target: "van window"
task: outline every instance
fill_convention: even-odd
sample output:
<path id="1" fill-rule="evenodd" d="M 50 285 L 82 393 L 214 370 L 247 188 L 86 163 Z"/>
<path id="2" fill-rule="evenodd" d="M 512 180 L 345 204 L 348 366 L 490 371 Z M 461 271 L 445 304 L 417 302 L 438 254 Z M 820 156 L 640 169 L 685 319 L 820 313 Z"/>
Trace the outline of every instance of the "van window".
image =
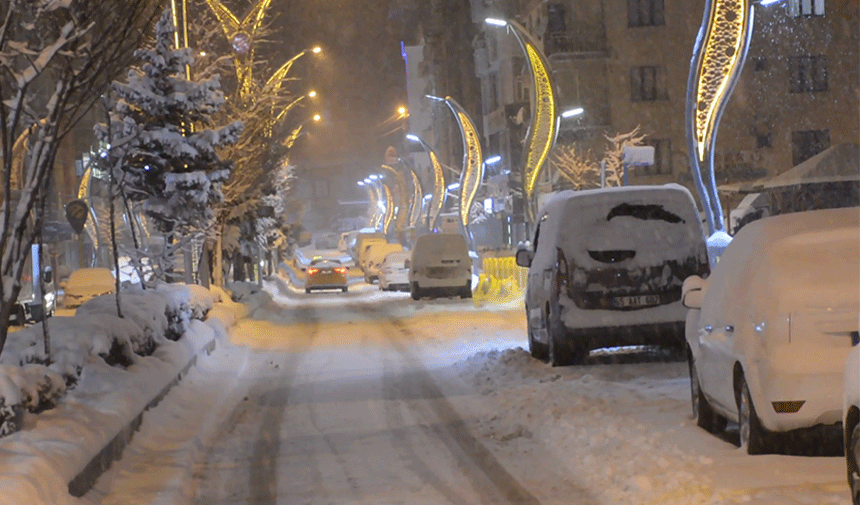
<path id="1" fill-rule="evenodd" d="M 678 223 L 686 223 L 683 219 L 677 215 L 664 209 L 663 205 L 651 204 L 645 204 L 647 205 L 623 203 L 612 208 L 607 216 L 606 220 L 609 221 L 616 217 L 631 217 L 642 220 L 660 220 L 675 224 Z"/>

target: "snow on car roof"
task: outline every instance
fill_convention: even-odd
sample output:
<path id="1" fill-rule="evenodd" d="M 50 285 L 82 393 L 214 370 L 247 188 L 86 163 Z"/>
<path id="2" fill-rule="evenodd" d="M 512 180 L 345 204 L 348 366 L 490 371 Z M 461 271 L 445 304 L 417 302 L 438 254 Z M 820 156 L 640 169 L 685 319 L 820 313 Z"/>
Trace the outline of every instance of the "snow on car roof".
<path id="1" fill-rule="evenodd" d="M 546 216 L 541 225 L 538 243 L 552 237 L 563 250 L 576 255 L 576 260 L 584 265 L 594 263 L 588 251 L 623 250 L 635 249 L 636 254 L 630 265 L 648 265 L 662 262 L 668 257 L 682 258 L 695 254 L 698 247 L 704 243 L 704 233 L 692 195 L 686 188 L 677 184 L 656 186 L 627 186 L 577 191 L 567 190 L 558 193 L 546 203 L 541 214 Z M 544 247 L 537 251 L 534 262 L 547 268 L 555 262 L 555 248 Z"/>

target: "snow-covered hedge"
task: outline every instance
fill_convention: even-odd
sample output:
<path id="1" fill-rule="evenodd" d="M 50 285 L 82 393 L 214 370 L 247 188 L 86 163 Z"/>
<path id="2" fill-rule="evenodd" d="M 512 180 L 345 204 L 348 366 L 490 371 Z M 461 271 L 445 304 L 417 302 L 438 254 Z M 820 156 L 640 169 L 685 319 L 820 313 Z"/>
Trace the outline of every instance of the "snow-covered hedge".
<path id="1" fill-rule="evenodd" d="M 10 332 L 0 358 L 0 437 L 18 430 L 22 411 L 38 412 L 53 408 L 66 391 L 76 385 L 87 361 L 98 358 L 112 366 L 127 367 L 135 362 L 137 356 L 148 356 L 169 339 L 178 341 L 193 319 L 204 319 L 217 301 L 227 294 L 220 290 L 213 293 L 200 286 L 180 285 L 162 285 L 155 289 L 144 290 L 138 289 L 124 290 L 121 294 L 122 318 L 118 317 L 115 295 L 104 295 L 88 301 L 79 307 L 73 317 L 58 316 L 47 319 L 50 338 L 50 360 L 46 354 L 42 323 Z"/>

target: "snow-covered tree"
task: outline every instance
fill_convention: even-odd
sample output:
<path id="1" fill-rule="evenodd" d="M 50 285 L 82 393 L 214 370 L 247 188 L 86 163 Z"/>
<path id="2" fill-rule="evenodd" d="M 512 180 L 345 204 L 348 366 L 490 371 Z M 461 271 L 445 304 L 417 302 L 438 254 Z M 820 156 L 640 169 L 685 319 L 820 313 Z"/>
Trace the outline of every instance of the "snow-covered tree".
<path id="1" fill-rule="evenodd" d="M 601 183 L 601 173 L 600 162 L 595 160 L 588 151 L 584 152 L 579 151 L 575 145 L 558 145 L 554 150 L 550 162 L 556 174 L 566 179 L 574 190 L 599 188 Z M 626 146 L 641 146 L 646 135 L 638 133 L 640 128 L 638 125 L 633 131 L 612 136 L 604 135 L 609 144 L 603 154 L 603 161 L 605 168 L 605 182 L 607 187 L 623 185 L 623 151 Z"/>
<path id="2" fill-rule="evenodd" d="M 610 144 L 605 152 L 604 157 L 606 176 L 606 186 L 621 186 L 623 183 L 623 151 L 626 146 L 641 146 L 646 135 L 639 133 L 640 127 L 638 126 L 629 132 L 618 134 L 612 137 L 606 136 Z"/>
<path id="3" fill-rule="evenodd" d="M 157 14 L 158 0 L 7 0 L 0 3 L 0 158 L 3 175 L 0 216 L 0 351 L 5 343 L 9 317 L 21 288 L 22 273 L 32 245 L 42 225 L 45 202 L 49 195 L 51 173 L 60 143 L 73 126 L 87 113 L 112 79 L 126 67 L 133 51 Z"/>
<path id="4" fill-rule="evenodd" d="M 119 170 L 115 177 L 121 183 L 120 188 L 132 202 L 139 202 L 158 230 L 168 237 L 168 252 L 183 245 L 185 240 L 200 239 L 209 232 L 215 221 L 215 208 L 223 199 L 221 188 L 230 175 L 231 161 L 222 159 L 215 150 L 237 141 L 242 128 L 241 122 L 235 121 L 223 127 L 211 128 L 212 118 L 225 103 L 218 74 L 199 80 L 186 78 L 186 69 L 193 63 L 192 50 L 172 48 L 174 30 L 168 9 L 156 25 L 155 45 L 135 52 L 141 63 L 129 70 L 126 82 L 114 82 L 112 88 L 117 98 L 111 110 L 110 128 L 107 123 L 96 126 L 96 133 L 103 143 L 110 145 L 106 155 L 109 165 Z"/>
<path id="5" fill-rule="evenodd" d="M 588 152 L 580 153 L 574 145 L 568 145 L 558 144 L 554 150 L 551 160 L 551 165 L 555 173 L 567 180 L 574 190 L 578 190 L 599 187 L 600 185 L 600 171 L 599 164 L 592 158 Z"/>

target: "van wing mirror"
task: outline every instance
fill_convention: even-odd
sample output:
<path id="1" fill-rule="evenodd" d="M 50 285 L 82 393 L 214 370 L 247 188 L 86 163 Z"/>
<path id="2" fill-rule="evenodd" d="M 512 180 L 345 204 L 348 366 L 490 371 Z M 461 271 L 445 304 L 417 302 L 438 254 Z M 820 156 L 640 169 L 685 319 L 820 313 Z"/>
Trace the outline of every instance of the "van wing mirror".
<path id="1" fill-rule="evenodd" d="M 533 252 L 526 249 L 519 249 L 516 253 L 516 262 L 518 266 L 528 268 L 530 267 L 533 260 Z"/>
<path id="2" fill-rule="evenodd" d="M 705 282 L 700 276 L 694 275 L 685 279 L 682 288 L 682 304 L 689 309 L 701 309 L 703 297 L 704 295 L 703 290 Z"/>
<path id="3" fill-rule="evenodd" d="M 52 271 L 50 268 L 46 269 L 45 270 L 43 276 L 44 281 L 47 285 L 47 283 L 51 283 L 53 280 L 52 275 Z"/>

